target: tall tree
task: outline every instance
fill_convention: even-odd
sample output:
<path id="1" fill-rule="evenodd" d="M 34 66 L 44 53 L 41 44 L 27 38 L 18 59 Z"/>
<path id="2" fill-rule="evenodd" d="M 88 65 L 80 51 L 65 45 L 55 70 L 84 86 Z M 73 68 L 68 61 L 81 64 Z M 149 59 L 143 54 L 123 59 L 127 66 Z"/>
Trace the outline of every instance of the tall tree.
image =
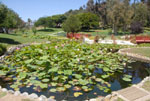
<path id="1" fill-rule="evenodd" d="M 32 27 L 31 26 L 32 21 L 29 17 L 27 23 L 28 28 Z"/>
<path id="2" fill-rule="evenodd" d="M 81 27 L 81 23 L 77 16 L 75 15 L 70 15 L 65 22 L 64 22 L 62 27 L 65 32 L 69 33 L 70 32 L 74 33 L 80 31 Z"/>
<path id="3" fill-rule="evenodd" d="M 107 5 L 105 0 L 98 0 L 97 2 L 96 0 L 95 9 L 95 13 L 100 16 L 102 24 L 102 27 L 104 27 L 108 25 L 107 16 Z"/>
<path id="4" fill-rule="evenodd" d="M 79 19 L 81 22 L 82 29 L 84 29 L 85 31 L 85 29 L 89 30 L 91 28 L 99 27 L 99 17 L 95 14 L 88 12 L 90 13 L 82 13 L 78 15 Z"/>
<path id="5" fill-rule="evenodd" d="M 92 12 L 93 13 L 95 9 L 94 7 L 95 5 L 94 4 L 94 0 L 88 0 L 86 9 L 87 9 L 88 12 Z"/>
<path id="6" fill-rule="evenodd" d="M 123 1 L 125 2 L 118 0 L 112 0 L 114 1 L 109 0 L 107 3 L 109 4 L 107 4 L 108 6 L 108 14 L 109 22 L 111 25 L 113 29 L 113 33 L 116 34 L 117 34 L 119 28 L 123 28 L 123 26 L 125 30 L 127 28 L 125 27 L 131 23 L 132 12 L 132 8 L 131 10 L 130 7 L 127 1 Z"/>
<path id="7" fill-rule="evenodd" d="M 147 6 L 143 3 L 136 3 L 135 8 L 135 13 L 133 17 L 133 22 L 140 22 L 144 24 L 142 25 L 146 25 L 147 21 L 148 11 Z"/>
<path id="8" fill-rule="evenodd" d="M 7 5 L 6 7 L 5 5 L 0 3 L 0 29 L 2 29 L 4 33 L 9 33 L 9 29 L 15 28 L 19 27 L 24 24 L 23 20 L 21 19 L 17 13 L 12 10 L 8 8 L 7 9 Z"/>

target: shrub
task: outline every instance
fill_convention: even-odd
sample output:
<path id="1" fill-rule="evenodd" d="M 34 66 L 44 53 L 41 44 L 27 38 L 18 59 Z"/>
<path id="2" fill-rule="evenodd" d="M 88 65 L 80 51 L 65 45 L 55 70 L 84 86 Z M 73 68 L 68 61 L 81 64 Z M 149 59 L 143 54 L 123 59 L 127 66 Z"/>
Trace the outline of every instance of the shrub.
<path id="1" fill-rule="evenodd" d="M 35 36 L 37 32 L 36 27 L 32 27 L 32 31 L 34 34 Z"/>
<path id="2" fill-rule="evenodd" d="M 5 45 L 0 44 L 0 56 L 4 54 L 6 51 L 7 50 Z"/>
<path id="3" fill-rule="evenodd" d="M 136 34 L 143 33 L 143 24 L 140 22 L 134 22 L 131 24 L 131 28 L 132 34 Z"/>

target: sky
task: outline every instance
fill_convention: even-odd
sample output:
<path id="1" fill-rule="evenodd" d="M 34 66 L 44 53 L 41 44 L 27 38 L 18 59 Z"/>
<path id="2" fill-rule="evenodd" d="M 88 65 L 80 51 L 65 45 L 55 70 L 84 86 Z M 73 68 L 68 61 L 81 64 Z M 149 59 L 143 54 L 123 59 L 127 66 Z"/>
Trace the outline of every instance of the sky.
<path id="1" fill-rule="evenodd" d="M 28 18 L 32 19 L 33 21 L 36 20 L 41 17 L 54 15 L 58 14 L 62 14 L 70 10 L 71 9 L 80 9 L 78 8 L 86 4 L 88 0 L 0 0 L 3 4 L 7 5 L 7 7 L 12 9 L 13 10 L 25 21 L 27 21 Z"/>

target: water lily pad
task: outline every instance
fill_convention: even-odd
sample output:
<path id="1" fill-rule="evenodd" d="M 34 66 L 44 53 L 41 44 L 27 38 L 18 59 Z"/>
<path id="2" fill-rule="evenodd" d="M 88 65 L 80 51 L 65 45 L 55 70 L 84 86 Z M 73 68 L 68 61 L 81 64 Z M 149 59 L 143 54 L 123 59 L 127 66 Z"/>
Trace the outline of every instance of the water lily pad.
<path id="1" fill-rule="evenodd" d="M 49 82 L 49 79 L 43 79 L 42 82 Z"/>
<path id="2" fill-rule="evenodd" d="M 50 89 L 50 92 L 56 92 L 57 90 L 53 88 L 54 89 Z"/>
<path id="3" fill-rule="evenodd" d="M 79 96 L 84 94 L 80 92 L 75 92 L 74 95 L 74 97 L 78 97 Z"/>

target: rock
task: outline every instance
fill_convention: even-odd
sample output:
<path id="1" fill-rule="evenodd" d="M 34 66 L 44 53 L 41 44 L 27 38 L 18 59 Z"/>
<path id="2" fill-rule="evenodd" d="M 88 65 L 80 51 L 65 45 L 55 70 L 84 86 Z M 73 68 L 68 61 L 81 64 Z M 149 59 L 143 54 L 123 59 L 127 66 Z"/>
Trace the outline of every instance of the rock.
<path id="1" fill-rule="evenodd" d="M 2 88 L 3 93 L 4 92 L 5 92 L 9 91 L 5 88 Z"/>
<path id="2" fill-rule="evenodd" d="M 38 99 L 41 101 L 46 101 L 47 99 L 47 97 L 43 95 L 41 95 Z"/>
<path id="3" fill-rule="evenodd" d="M 25 92 L 20 95 L 22 96 L 26 96 L 30 95 L 26 92 Z"/>
<path id="4" fill-rule="evenodd" d="M 88 101 L 98 101 L 95 99 L 91 99 Z"/>
<path id="5" fill-rule="evenodd" d="M 12 94 L 16 93 L 12 90 L 8 90 L 8 93 Z"/>
<path id="6" fill-rule="evenodd" d="M 109 99 L 111 98 L 111 95 L 108 95 L 104 98 Z"/>
<path id="7" fill-rule="evenodd" d="M 33 93 L 29 95 L 29 98 L 33 99 L 37 99 L 38 97 L 38 95 L 34 93 Z"/>
<path id="8" fill-rule="evenodd" d="M 21 94 L 20 91 L 17 91 L 13 94 L 16 96 L 20 95 Z"/>
<path id="9" fill-rule="evenodd" d="M 48 97 L 47 101 L 56 101 L 56 100 L 49 98 Z"/>

